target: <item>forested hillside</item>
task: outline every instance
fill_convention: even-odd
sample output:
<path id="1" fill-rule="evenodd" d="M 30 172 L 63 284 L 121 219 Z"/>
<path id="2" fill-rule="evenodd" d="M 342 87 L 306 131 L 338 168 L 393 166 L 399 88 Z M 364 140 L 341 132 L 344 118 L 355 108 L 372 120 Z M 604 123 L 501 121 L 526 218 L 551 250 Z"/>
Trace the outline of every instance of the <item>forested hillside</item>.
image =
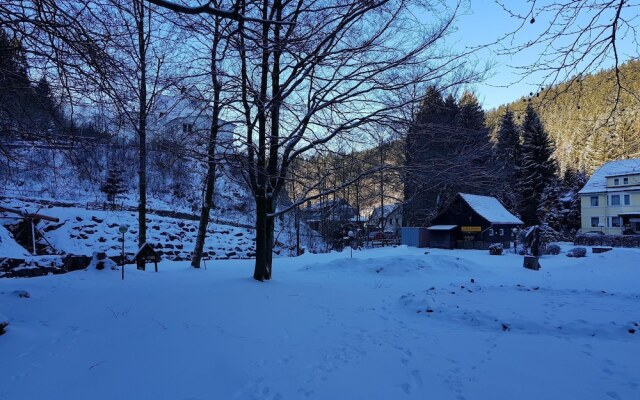
<path id="1" fill-rule="evenodd" d="M 638 96 L 640 92 L 640 62 L 633 61 L 623 65 L 620 69 L 620 80 L 623 88 L 618 95 L 615 70 L 607 70 L 591 75 L 587 75 L 571 84 L 566 83 L 529 94 L 515 102 L 501 106 L 487 113 L 486 121 L 494 136 L 498 130 L 501 117 L 508 107 L 515 114 L 516 122 L 521 123 L 527 104 L 531 103 L 538 112 L 545 127 L 555 144 L 556 150 L 555 154 L 561 170 L 565 171 L 569 166 L 582 170 L 589 174 L 607 161 L 618 159 L 640 157 L 640 100 Z"/>

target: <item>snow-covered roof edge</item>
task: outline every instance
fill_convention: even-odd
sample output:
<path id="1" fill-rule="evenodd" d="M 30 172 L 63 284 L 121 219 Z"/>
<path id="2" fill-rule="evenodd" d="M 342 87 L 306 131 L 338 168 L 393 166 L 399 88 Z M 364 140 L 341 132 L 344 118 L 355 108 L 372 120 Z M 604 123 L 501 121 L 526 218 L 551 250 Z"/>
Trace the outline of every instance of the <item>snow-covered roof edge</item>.
<path id="1" fill-rule="evenodd" d="M 581 194 L 599 193 L 607 191 L 607 177 L 628 175 L 635 174 L 640 174 L 640 158 L 636 158 L 634 159 L 620 160 L 608 162 L 595 171 L 582 189 L 577 193 Z"/>
<path id="2" fill-rule="evenodd" d="M 523 225 L 524 223 L 518 218 L 506 209 L 502 203 L 496 197 L 476 195 L 463 193 L 457 193 L 474 211 L 491 223 L 496 224 L 514 224 Z"/>

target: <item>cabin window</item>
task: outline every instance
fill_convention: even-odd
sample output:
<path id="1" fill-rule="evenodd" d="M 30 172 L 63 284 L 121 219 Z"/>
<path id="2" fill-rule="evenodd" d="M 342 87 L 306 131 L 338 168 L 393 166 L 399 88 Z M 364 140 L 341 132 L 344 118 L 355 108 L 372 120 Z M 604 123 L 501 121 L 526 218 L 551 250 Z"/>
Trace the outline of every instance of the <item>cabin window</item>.
<path id="1" fill-rule="evenodd" d="M 591 227 L 598 227 L 599 225 L 599 217 L 591 217 Z"/>
<path id="2" fill-rule="evenodd" d="M 619 180 L 620 179 L 616 178 L 614 180 L 614 185 L 619 185 Z"/>
<path id="3" fill-rule="evenodd" d="M 612 195 L 611 198 L 611 205 L 614 206 L 619 206 L 620 204 L 620 195 Z"/>
<path id="4" fill-rule="evenodd" d="M 592 207 L 598 207 L 599 205 L 598 197 L 597 196 L 594 196 L 590 197 L 590 202 Z"/>
<path id="5" fill-rule="evenodd" d="M 499 231 L 499 235 L 502 236 L 504 236 L 504 230 L 502 227 Z"/>
<path id="6" fill-rule="evenodd" d="M 611 227 L 620 227 L 621 225 L 621 221 L 620 217 L 611 217 Z"/>
<path id="7" fill-rule="evenodd" d="M 188 133 L 192 133 L 193 129 L 193 125 L 191 124 L 183 124 L 182 129 L 184 134 Z"/>
<path id="8" fill-rule="evenodd" d="M 489 236 L 494 236 L 494 229 L 489 229 Z"/>
<path id="9" fill-rule="evenodd" d="M 630 195 L 626 194 L 624 196 L 624 205 L 630 205 Z"/>
<path id="10" fill-rule="evenodd" d="M 628 178 L 623 178 L 623 184 L 626 185 L 629 183 L 629 182 Z"/>

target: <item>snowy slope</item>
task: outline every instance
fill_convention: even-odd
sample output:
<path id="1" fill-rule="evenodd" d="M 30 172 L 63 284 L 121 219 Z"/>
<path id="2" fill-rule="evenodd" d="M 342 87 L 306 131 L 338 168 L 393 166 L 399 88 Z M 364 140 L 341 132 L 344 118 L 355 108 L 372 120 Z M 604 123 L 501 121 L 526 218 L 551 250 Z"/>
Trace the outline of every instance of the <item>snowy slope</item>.
<path id="1" fill-rule="evenodd" d="M 122 225 L 127 225 L 129 229 L 125 236 L 125 252 L 132 256 L 137 250 L 137 213 L 129 211 L 112 211 L 88 210 L 78 204 L 70 203 L 52 203 L 12 199 L 8 198 L 3 203 L 7 206 L 31 212 L 38 211 L 48 216 L 58 218 L 58 223 L 41 221 L 38 226 L 45 238 L 39 243 L 51 245 L 58 253 L 81 255 L 90 255 L 97 251 L 104 251 L 110 256 L 119 256 L 122 251 L 122 238 L 117 229 Z M 233 210 L 223 213 L 217 209 L 212 218 L 222 223 L 210 222 L 205 243 L 205 256 L 213 259 L 230 258 L 252 258 L 255 253 L 255 233 L 250 224 L 251 214 L 245 211 L 242 219 Z M 189 259 L 193 250 L 199 222 L 196 215 L 190 219 L 166 216 L 149 213 L 147 220 L 147 242 L 157 249 L 162 258 L 173 260 L 182 260 Z M 294 253 L 295 245 L 294 219 L 287 215 L 282 220 L 277 218 L 274 252 L 276 256 L 289 256 Z M 19 258 L 16 254 L 25 252 L 24 248 L 16 248 L 17 244 L 8 236 L 4 240 L 14 247 L 0 246 L 0 257 Z M 317 235 L 312 235 L 303 224 L 301 230 L 302 246 L 312 251 L 315 247 L 319 248 Z M 8 225 L 18 223 L 17 218 L 0 220 Z M 0 230 L 0 241 L 4 237 Z M 229 191 L 228 195 L 233 195 L 234 191 Z"/>
<path id="2" fill-rule="evenodd" d="M 0 257 L 8 257 L 12 258 L 23 259 L 28 256 L 28 252 L 24 248 L 17 244 L 10 233 L 0 224 Z"/>
<path id="3" fill-rule="evenodd" d="M 185 262 L 162 262 L 159 273 L 129 269 L 123 282 L 118 271 L 90 271 L 23 280 L 0 280 L 0 310 L 10 321 L 9 332 L 0 338 L 0 399 L 105 399 L 124 398 L 161 399 L 640 399 L 640 332 L 630 333 L 640 328 L 639 250 L 621 249 L 577 259 L 562 255 L 542 257 L 542 271 L 523 270 L 520 255 L 489 256 L 485 251 L 420 249 L 400 247 L 355 252 L 352 260 L 347 252 L 274 259 L 274 281 L 259 284 L 251 279 L 252 261 L 244 260 L 215 261 L 207 270 L 190 270 Z M 13 292 L 19 289 L 30 291 L 31 299 L 18 298 Z"/>

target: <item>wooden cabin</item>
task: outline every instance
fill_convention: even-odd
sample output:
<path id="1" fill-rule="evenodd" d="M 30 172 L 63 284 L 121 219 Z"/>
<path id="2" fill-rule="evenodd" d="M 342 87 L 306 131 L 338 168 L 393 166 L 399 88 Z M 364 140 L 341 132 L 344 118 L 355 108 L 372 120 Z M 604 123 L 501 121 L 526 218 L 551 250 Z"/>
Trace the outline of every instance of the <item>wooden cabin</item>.
<path id="1" fill-rule="evenodd" d="M 432 226 L 428 227 L 429 237 L 429 247 L 445 248 L 486 249 L 493 243 L 502 243 L 507 249 L 513 236 L 513 229 L 523 227 L 523 222 L 506 209 L 499 200 L 493 197 L 461 193 L 458 193 L 447 207 L 432 220 Z"/>

